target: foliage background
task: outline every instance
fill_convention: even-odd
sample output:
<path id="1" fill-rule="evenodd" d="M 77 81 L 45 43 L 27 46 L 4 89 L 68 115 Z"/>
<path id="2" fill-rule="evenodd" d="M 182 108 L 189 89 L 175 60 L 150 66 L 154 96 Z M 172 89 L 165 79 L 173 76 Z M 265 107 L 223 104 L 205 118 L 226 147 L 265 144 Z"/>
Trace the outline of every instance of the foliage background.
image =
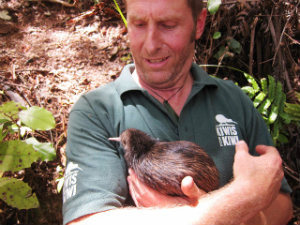
<path id="1" fill-rule="evenodd" d="M 4 91 L 0 98 L 0 103 L 10 100 L 17 100 L 26 105 L 38 105 L 46 108 L 54 114 L 57 125 L 54 131 L 39 133 L 39 139 L 53 142 L 57 153 L 57 159 L 53 161 L 33 163 L 31 167 L 16 173 L 8 173 L 4 175 L 21 179 L 31 186 L 39 199 L 41 207 L 37 209 L 25 210 L 20 210 L 10 207 L 0 200 L 0 224 L 61 224 L 61 194 L 56 191 L 57 184 L 56 179 L 60 177 L 65 165 L 64 151 L 66 140 L 66 131 L 69 109 L 80 94 L 112 80 L 116 78 L 124 65 L 131 61 L 125 26 L 115 9 L 113 1 L 106 0 L 100 1 L 68 1 L 69 7 L 57 0 L 31 1 L 0 0 L 0 11 L 6 9 L 13 18 L 8 21 L 0 19 L 0 90 Z M 220 64 L 234 67 L 244 71 L 259 79 L 270 75 L 282 83 L 288 102 L 297 103 L 294 92 L 300 92 L 300 24 L 299 1 L 268 0 L 264 1 L 242 0 L 224 0 L 218 12 L 207 18 L 205 31 L 202 37 L 196 44 L 195 61 L 200 64 Z M 289 143 L 277 147 L 283 157 L 286 177 L 293 190 L 292 196 L 294 204 L 294 217 L 290 224 L 300 224 L 300 133 L 299 126 L 291 125 L 286 128 L 289 135 Z M 231 79 L 243 86 L 248 82 L 241 73 L 226 68 L 206 67 L 208 72 L 225 79 Z M 236 40 L 236 50 L 230 49 L 228 40 Z M 227 54 L 220 54 L 215 58 L 221 47 L 227 49 Z M 221 32 L 221 37 L 217 39 L 212 38 L 215 32 Z M 120 8 L 126 13 L 122 2 L 118 1 Z"/>

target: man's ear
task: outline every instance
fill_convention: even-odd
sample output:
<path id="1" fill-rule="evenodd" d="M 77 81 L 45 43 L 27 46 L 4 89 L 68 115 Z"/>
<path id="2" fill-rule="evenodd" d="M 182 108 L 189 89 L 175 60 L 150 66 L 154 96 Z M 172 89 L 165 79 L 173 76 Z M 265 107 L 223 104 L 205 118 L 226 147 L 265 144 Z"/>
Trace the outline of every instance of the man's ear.
<path id="1" fill-rule="evenodd" d="M 205 22 L 207 14 L 207 10 L 205 9 L 203 9 L 199 14 L 197 18 L 196 31 L 195 36 L 196 34 L 195 38 L 196 40 L 200 38 L 204 30 L 205 26 Z"/>

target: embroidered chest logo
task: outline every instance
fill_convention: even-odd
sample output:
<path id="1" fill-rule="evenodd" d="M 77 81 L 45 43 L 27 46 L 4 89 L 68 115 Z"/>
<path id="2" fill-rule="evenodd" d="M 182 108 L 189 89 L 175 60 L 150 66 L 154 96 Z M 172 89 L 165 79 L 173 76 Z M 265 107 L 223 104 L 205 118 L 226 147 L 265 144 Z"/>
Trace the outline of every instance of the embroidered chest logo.
<path id="1" fill-rule="evenodd" d="M 220 146 L 222 147 L 225 146 L 234 146 L 239 140 L 236 126 L 237 122 L 236 122 L 231 119 L 226 118 L 225 116 L 221 114 L 217 114 L 215 117 L 216 120 L 218 124 L 216 126 L 216 130 Z"/>
<path id="2" fill-rule="evenodd" d="M 73 162 L 69 162 L 66 168 L 64 181 L 63 194 L 63 202 L 64 202 L 68 199 L 76 195 L 77 176 L 79 171 L 83 171 L 82 170 L 78 165 L 79 164 L 74 164 Z"/>

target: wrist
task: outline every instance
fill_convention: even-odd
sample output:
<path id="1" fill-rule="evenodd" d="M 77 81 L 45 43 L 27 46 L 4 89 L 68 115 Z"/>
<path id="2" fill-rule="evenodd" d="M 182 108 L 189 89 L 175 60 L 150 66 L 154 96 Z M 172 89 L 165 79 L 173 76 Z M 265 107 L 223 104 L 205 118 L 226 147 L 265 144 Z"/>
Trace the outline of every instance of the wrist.
<path id="1" fill-rule="evenodd" d="M 209 193 L 203 197 L 199 199 L 199 203 L 196 207 L 199 212 L 198 215 L 206 215 L 205 218 L 213 218 L 214 224 L 222 224 L 233 225 L 240 224 L 246 221 L 258 213 L 263 207 L 259 200 L 260 196 L 256 194 L 256 193 L 248 182 L 244 180 L 234 180 L 222 188 L 215 191 Z M 210 224 L 210 221 L 206 221 L 207 224 Z"/>

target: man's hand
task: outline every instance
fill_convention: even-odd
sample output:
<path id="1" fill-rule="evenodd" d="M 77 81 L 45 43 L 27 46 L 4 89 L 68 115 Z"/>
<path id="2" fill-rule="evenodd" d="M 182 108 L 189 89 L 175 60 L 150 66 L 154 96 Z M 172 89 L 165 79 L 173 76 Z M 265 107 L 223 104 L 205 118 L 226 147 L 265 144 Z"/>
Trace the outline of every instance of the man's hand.
<path id="1" fill-rule="evenodd" d="M 281 225 L 286 224 L 291 215 L 291 202 L 288 196 L 278 195 L 278 192 L 283 174 L 281 166 L 281 159 L 276 149 L 272 147 L 264 146 L 258 146 L 257 151 L 261 156 L 251 156 L 248 152 L 248 146 L 243 142 L 239 142 L 236 147 L 236 152 L 234 166 L 234 177 L 233 181 L 219 189 L 207 194 L 201 195 L 204 193 L 197 188 L 191 177 L 185 177 L 182 182 L 181 187 L 187 198 L 174 197 L 163 195 L 139 181 L 133 170 L 129 170 L 128 180 L 130 192 L 138 208 L 134 207 L 126 207 L 93 214 L 76 221 L 79 224 L 85 225 L 96 224 L 107 224 L 128 223 L 138 225 L 143 220 L 145 224 L 159 224 L 164 223 L 177 225 L 206 224 L 215 224 L 238 225 L 244 222 L 251 224 L 267 223 L 273 225 Z M 145 211 L 142 207 L 153 207 Z M 173 207 L 171 206 L 186 205 L 181 207 Z M 272 204 L 269 203 L 276 197 Z M 263 214 L 259 213 L 263 209 Z"/>
<path id="2" fill-rule="evenodd" d="M 182 182 L 181 186 L 183 193 L 188 197 L 175 197 L 162 194 L 155 190 L 151 188 L 139 180 L 133 170 L 129 168 L 129 175 L 127 178 L 129 186 L 130 193 L 137 207 L 166 207 L 182 205 L 189 205 L 193 206 L 197 205 L 199 197 L 207 193 L 198 188 L 191 177 L 185 177 Z"/>
<path id="3" fill-rule="evenodd" d="M 261 156 L 251 156 L 248 152 L 248 147 L 244 141 L 240 141 L 236 146 L 236 152 L 234 160 L 233 170 L 234 174 L 234 182 L 244 183 L 246 185 L 242 185 L 249 191 L 248 194 L 256 198 L 256 202 L 255 204 L 259 205 L 263 208 L 267 207 L 276 197 L 278 195 L 282 180 L 284 175 L 282 167 L 282 160 L 276 148 L 270 146 L 260 145 L 255 148 L 257 152 Z"/>

